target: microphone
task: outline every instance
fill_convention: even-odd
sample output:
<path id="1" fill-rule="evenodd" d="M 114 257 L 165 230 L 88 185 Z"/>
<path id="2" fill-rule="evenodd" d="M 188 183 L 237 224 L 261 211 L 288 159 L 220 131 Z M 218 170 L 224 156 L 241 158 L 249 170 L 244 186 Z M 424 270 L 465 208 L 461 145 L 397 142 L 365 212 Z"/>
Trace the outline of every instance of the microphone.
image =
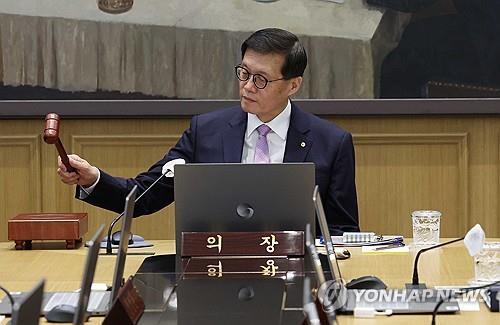
<path id="1" fill-rule="evenodd" d="M 174 169 L 175 165 L 181 164 L 185 164 L 185 160 L 180 158 L 179 159 L 175 159 L 168 162 L 162 167 L 162 174 L 139 196 L 135 199 L 134 203 L 138 202 L 161 178 L 165 176 L 170 177 L 174 176 Z M 116 217 L 111 223 L 108 229 L 106 247 L 106 255 L 112 254 L 112 241 L 111 236 L 112 230 L 114 226 L 124 215 L 125 211 L 124 211 Z M 121 240 L 125 240 L 122 237 Z"/>
<path id="2" fill-rule="evenodd" d="M 460 241 L 464 240 L 464 243 L 470 255 L 473 256 L 477 254 L 481 249 L 484 243 L 485 239 L 485 235 L 484 231 L 479 224 L 477 224 L 469 230 L 465 236 L 460 238 L 443 243 L 428 248 L 420 249 L 415 258 L 413 271 L 412 284 L 406 284 L 406 288 L 410 289 L 415 288 L 420 289 L 424 289 L 426 288 L 425 284 L 419 284 L 418 267 L 418 261 L 421 254 L 427 251 L 444 246 Z"/>
<path id="3" fill-rule="evenodd" d="M 425 284 L 420 284 L 419 282 L 418 269 L 418 263 L 420 255 L 425 252 L 433 249 L 448 245 L 459 241 L 464 240 L 465 237 L 463 237 L 443 243 L 433 246 L 419 250 L 415 258 L 413 272 L 412 283 L 405 286 L 408 288 L 415 288 L 424 289 L 426 288 Z"/>

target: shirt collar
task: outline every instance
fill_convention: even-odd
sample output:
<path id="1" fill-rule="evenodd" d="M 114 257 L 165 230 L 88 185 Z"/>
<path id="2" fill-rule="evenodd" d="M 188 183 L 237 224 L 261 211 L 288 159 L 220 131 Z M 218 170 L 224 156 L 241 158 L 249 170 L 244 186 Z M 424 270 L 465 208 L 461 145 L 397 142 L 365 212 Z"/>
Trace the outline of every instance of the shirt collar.
<path id="1" fill-rule="evenodd" d="M 248 138 L 261 124 L 265 124 L 269 126 L 275 134 L 276 133 L 282 140 L 286 140 L 288 130 L 290 122 L 291 112 L 291 103 L 289 99 L 286 106 L 282 112 L 273 119 L 267 123 L 263 123 L 255 114 L 247 113 L 248 118 L 247 123 L 246 137 Z"/>

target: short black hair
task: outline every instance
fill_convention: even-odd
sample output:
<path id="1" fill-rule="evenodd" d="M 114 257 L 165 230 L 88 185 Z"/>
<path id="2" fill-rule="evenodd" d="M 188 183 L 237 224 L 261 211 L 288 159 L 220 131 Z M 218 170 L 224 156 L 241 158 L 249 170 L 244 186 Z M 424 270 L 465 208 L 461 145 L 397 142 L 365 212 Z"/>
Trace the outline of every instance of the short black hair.
<path id="1" fill-rule="evenodd" d="M 248 48 L 249 49 L 262 54 L 275 53 L 281 54 L 285 56 L 285 61 L 281 70 L 284 79 L 289 79 L 295 77 L 302 76 L 307 65 L 307 55 L 303 46 L 296 35 L 288 31 L 276 28 L 266 28 L 255 32 L 243 42 L 241 46 L 242 60 Z"/>

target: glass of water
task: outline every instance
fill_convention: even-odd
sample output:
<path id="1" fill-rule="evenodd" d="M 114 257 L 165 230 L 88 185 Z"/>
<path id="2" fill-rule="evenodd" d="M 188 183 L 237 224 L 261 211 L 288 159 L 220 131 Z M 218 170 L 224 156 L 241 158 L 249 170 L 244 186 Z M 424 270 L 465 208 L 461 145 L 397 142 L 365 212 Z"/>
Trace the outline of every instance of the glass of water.
<path id="1" fill-rule="evenodd" d="M 475 270 L 475 282 L 492 282 L 500 280 L 500 242 L 485 242 L 482 249 L 478 254 L 474 256 Z"/>
<path id="2" fill-rule="evenodd" d="M 413 232 L 413 242 L 415 246 L 430 246 L 435 245 L 439 243 L 440 231 L 440 226 L 441 212 L 437 211 L 427 210 L 418 210 L 411 213 L 412 218 Z"/>

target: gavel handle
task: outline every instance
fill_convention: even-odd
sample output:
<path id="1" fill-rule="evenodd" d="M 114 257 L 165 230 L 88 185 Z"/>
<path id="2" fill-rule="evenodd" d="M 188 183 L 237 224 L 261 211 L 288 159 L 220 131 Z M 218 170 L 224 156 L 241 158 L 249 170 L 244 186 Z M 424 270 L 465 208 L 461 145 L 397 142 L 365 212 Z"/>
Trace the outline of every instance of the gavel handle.
<path id="1" fill-rule="evenodd" d="M 55 145 L 62 162 L 65 166 L 68 172 L 73 172 L 76 170 L 70 165 L 69 160 L 69 159 L 62 143 L 58 137 L 56 144 L 55 142 Z"/>

